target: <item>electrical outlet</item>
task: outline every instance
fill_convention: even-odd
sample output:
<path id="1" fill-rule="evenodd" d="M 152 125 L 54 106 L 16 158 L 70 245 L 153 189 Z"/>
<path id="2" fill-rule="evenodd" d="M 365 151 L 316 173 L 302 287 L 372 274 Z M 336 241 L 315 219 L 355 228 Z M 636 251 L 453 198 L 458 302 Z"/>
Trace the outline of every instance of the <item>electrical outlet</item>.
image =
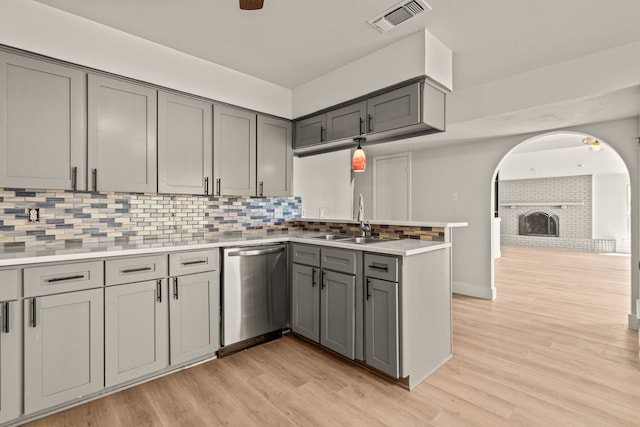
<path id="1" fill-rule="evenodd" d="M 275 208 L 274 211 L 274 217 L 278 218 L 282 218 L 284 215 L 283 209 L 281 208 Z"/>
<path id="2" fill-rule="evenodd" d="M 39 222 L 40 218 L 40 215 L 39 208 L 28 208 L 27 210 L 28 218 L 28 222 Z"/>

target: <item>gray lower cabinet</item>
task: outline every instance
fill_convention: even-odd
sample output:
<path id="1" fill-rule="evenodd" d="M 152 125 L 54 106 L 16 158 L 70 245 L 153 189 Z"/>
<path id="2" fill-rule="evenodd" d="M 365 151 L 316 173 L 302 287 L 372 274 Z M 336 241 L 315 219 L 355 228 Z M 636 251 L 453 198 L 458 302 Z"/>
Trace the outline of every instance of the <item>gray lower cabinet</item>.
<path id="1" fill-rule="evenodd" d="M 220 343 L 219 333 L 220 297 L 219 275 L 218 271 L 212 271 L 175 277 L 171 278 L 170 294 L 170 364 L 174 365 L 183 363 L 198 358 L 215 355 Z"/>
<path id="2" fill-rule="evenodd" d="M 373 133 L 386 131 L 416 124 L 420 122 L 420 109 L 421 83 L 416 83 L 381 94 L 367 100 L 367 133 Z"/>
<path id="3" fill-rule="evenodd" d="M 300 148 L 319 144 L 327 141 L 327 121 L 326 114 L 321 114 L 304 119 L 295 122 L 295 139 L 294 148 Z"/>
<path id="4" fill-rule="evenodd" d="M 320 307 L 321 307 L 320 326 L 321 336 L 320 343 L 324 346 L 333 350 L 351 359 L 354 359 L 355 308 L 355 285 L 356 279 L 354 275 L 322 270 L 322 274 Z"/>
<path id="5" fill-rule="evenodd" d="M 369 365 L 394 377 L 399 377 L 398 306 L 398 283 L 371 278 L 366 278 L 365 326 L 365 361 Z"/>
<path id="6" fill-rule="evenodd" d="M 143 282 L 105 287 L 105 385 L 109 387 L 144 376 L 168 367 L 168 340 L 169 336 L 168 325 L 168 293 L 165 278 Z"/>
<path id="7" fill-rule="evenodd" d="M 320 272 L 319 268 L 293 263 L 292 267 L 292 330 L 298 334 L 316 342 L 320 342 L 320 295 L 319 276 Z"/>
<path id="8" fill-rule="evenodd" d="M 214 190 L 216 195 L 256 196 L 256 114 L 249 111 L 217 105 L 214 105 L 214 143 L 213 147 L 214 155 Z"/>
<path id="9" fill-rule="evenodd" d="M 21 305 L 19 301 L 6 301 L 0 303 L 1 310 L 2 308 L 0 331 L 0 424 L 16 418 L 20 415 L 21 407 L 22 381 L 21 358 L 21 344 L 22 332 Z"/>
<path id="10" fill-rule="evenodd" d="M 157 98 L 156 89 L 102 76 L 88 75 L 88 166 L 90 177 L 90 190 L 97 191 L 157 192 L 157 152 L 156 148 L 157 108 Z"/>
<path id="11" fill-rule="evenodd" d="M 103 288 L 95 289 L 24 299 L 24 409 L 27 414 L 58 405 L 101 390 L 104 386 L 104 311 Z"/>
<path id="12" fill-rule="evenodd" d="M 334 110 L 327 112 L 327 140 L 331 141 L 355 137 L 366 132 L 366 113 L 367 103 L 364 101 L 353 104 Z"/>
<path id="13" fill-rule="evenodd" d="M 204 194 L 212 194 L 212 163 L 213 159 L 212 150 L 212 104 L 198 99 L 165 92 L 158 92 L 158 193 Z"/>
<path id="14" fill-rule="evenodd" d="M 293 157 L 292 150 L 292 125 L 290 121 L 258 115 L 257 120 L 257 178 L 258 183 L 257 196 L 267 196 L 284 197 L 293 195 L 292 188 Z"/>
<path id="15" fill-rule="evenodd" d="M 357 273 L 360 253 L 355 251 L 296 244 L 292 244 L 292 253 L 291 279 L 292 287 L 292 331 L 351 359 L 356 358 L 356 316 L 357 306 L 356 291 L 358 279 Z"/>
<path id="16" fill-rule="evenodd" d="M 86 186 L 86 142 L 85 73 L 79 70 L 0 51 L 0 159 L 0 187 L 71 189 L 85 190 Z"/>

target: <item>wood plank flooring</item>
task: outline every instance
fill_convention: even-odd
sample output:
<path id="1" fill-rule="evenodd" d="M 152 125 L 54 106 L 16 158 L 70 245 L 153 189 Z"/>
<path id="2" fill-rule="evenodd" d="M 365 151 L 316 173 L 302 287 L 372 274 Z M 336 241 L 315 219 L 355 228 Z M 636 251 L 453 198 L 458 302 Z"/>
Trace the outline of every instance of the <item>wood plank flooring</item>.
<path id="1" fill-rule="evenodd" d="M 301 340 L 290 336 L 147 383 L 34 422 L 32 426 L 341 426 L 640 426 L 640 367 L 637 332 L 626 329 L 629 306 L 629 258 L 541 249 L 503 247 L 503 257 L 496 262 L 497 299 L 493 302 L 455 295 L 453 303 L 454 333 L 454 357 L 411 393 L 365 370 Z"/>

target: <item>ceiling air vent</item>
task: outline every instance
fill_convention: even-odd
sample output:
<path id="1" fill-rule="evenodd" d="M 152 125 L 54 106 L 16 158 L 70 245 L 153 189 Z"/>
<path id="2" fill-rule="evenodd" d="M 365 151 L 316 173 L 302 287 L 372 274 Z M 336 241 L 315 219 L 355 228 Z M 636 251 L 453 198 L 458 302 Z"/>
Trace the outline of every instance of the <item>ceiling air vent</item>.
<path id="1" fill-rule="evenodd" d="M 412 0 L 408 2 L 406 0 L 397 4 L 373 18 L 367 21 L 371 25 L 379 31 L 383 33 L 393 28 L 401 23 L 422 12 L 431 10 L 431 7 L 423 0 Z"/>

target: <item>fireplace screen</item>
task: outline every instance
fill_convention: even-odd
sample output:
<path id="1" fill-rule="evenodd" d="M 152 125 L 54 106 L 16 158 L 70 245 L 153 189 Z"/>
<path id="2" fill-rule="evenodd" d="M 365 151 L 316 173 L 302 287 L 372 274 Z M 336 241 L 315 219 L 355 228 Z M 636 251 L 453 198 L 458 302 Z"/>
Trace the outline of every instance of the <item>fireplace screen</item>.
<path id="1" fill-rule="evenodd" d="M 522 235 L 536 236 L 555 237 L 559 237 L 559 221 L 557 215 L 548 214 L 544 212 L 532 212 L 534 213 L 523 214 L 519 216 L 519 234 Z"/>

